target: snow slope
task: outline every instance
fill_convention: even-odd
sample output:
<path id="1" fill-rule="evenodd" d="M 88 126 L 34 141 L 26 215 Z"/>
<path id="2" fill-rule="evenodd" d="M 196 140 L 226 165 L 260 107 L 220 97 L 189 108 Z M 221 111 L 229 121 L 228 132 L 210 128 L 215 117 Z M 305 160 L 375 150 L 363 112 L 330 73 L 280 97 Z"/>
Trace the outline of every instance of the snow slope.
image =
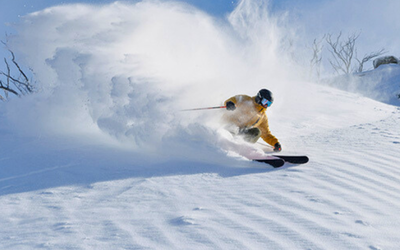
<path id="1" fill-rule="evenodd" d="M 305 166 L 289 166 L 276 170 L 260 164 L 243 161 L 234 162 L 225 156 L 203 148 L 199 149 L 210 158 L 219 156 L 219 160 L 194 160 L 176 159 L 154 164 L 136 162 L 135 157 L 129 153 L 96 146 L 69 147 L 54 143 L 60 148 L 44 149 L 43 142 L 39 139 L 29 141 L 24 138 L 25 143 L 5 143 L 17 147 L 1 151 L 9 153 L 1 159 L 1 197 L 2 213 L 0 217 L 1 249 L 233 249 L 396 249 L 400 238 L 397 232 L 400 222 L 396 212 L 400 209 L 399 195 L 400 133 L 396 128 L 400 120 L 400 109 L 361 98 L 358 102 L 372 113 L 367 119 L 355 118 L 362 110 L 359 106 L 348 111 L 347 119 L 353 122 L 340 127 L 330 128 L 336 116 L 326 115 L 323 120 L 325 128 L 303 133 L 301 123 L 307 123 L 308 114 L 298 125 L 290 122 L 284 126 L 297 127 L 283 132 L 292 135 L 283 139 L 284 144 L 294 148 L 299 152 L 306 152 L 312 160 Z M 348 94 L 337 92 L 336 100 L 350 106 L 354 105 Z M 332 96 L 333 91 L 321 96 Z"/>
<path id="2" fill-rule="evenodd" d="M 400 64 L 385 64 L 387 65 L 382 65 L 375 69 L 360 73 L 348 75 L 349 76 L 340 76 L 324 80 L 324 83 L 346 91 L 359 93 L 365 96 L 391 105 L 400 106 Z"/>
<path id="3" fill-rule="evenodd" d="M 27 16 L 19 25 L 19 34 L 10 42 L 19 57 L 33 69 L 40 84 L 39 93 L 1 104 L 0 142 L 0 249 L 396 249 L 400 240 L 399 198 L 400 108 L 345 91 L 298 80 L 295 67 L 279 66 L 277 42 L 284 33 L 266 13 L 260 13 L 261 20 L 248 18 L 253 6 L 246 0 L 228 18 L 229 24 L 216 20 L 190 7 L 174 3 L 142 2 L 132 5 L 117 3 L 105 6 L 71 5 L 55 7 Z M 261 163 L 255 163 L 223 150 L 228 142 L 219 128 L 218 117 L 225 111 L 179 112 L 182 107 L 196 107 L 222 103 L 227 98 L 236 93 L 254 94 L 261 86 L 274 90 L 276 101 L 268 112 L 271 130 L 280 139 L 285 153 L 307 153 L 311 162 L 301 166 L 288 165 L 280 169 L 274 169 Z M 259 31 L 268 28 L 268 35 Z M 398 74 L 390 80 L 395 84 Z"/>

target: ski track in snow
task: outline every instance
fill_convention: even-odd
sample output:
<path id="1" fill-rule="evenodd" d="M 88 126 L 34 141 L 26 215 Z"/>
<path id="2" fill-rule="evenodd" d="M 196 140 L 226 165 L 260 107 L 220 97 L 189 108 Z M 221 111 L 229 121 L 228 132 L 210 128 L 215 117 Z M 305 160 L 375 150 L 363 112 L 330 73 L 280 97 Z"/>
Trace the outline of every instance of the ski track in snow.
<path id="1" fill-rule="evenodd" d="M 0 197 L 2 212 L 0 216 L 0 249 L 203 249 L 397 249 L 400 236 L 397 232 L 400 222 L 397 214 L 400 209 L 400 169 L 399 149 L 400 131 L 394 130 L 400 121 L 400 110 L 398 109 L 384 119 L 294 138 L 291 143 L 301 145 L 311 158 L 310 162 L 302 166 L 289 166 L 276 170 L 266 167 L 263 171 L 255 172 L 251 169 L 232 176 L 222 176 L 210 170 L 200 173 L 128 178 L 123 180 L 100 182 L 84 185 L 67 186 L 27 192 L 5 194 Z"/>

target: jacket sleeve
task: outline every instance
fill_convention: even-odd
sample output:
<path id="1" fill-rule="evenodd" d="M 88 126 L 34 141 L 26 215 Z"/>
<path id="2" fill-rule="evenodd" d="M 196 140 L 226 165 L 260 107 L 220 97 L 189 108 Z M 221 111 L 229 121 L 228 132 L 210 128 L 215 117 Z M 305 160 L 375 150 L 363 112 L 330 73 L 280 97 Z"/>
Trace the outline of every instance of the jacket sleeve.
<path id="1" fill-rule="evenodd" d="M 280 141 L 275 137 L 275 136 L 271 134 L 269 127 L 268 120 L 266 116 L 263 116 L 262 120 L 259 126 L 257 127 L 260 129 L 261 133 L 261 138 L 267 143 L 272 146 L 273 146 Z"/>

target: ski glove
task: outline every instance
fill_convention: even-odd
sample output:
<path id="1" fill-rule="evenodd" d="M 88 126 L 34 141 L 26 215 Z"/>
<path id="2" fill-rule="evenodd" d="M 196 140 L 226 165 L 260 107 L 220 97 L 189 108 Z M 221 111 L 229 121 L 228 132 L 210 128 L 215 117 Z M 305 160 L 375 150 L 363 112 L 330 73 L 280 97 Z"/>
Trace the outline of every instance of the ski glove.
<path id="1" fill-rule="evenodd" d="M 231 101 L 228 101 L 226 104 L 226 109 L 230 111 L 234 111 L 236 108 L 235 104 Z"/>
<path id="2" fill-rule="evenodd" d="M 282 149 L 280 143 L 276 143 L 274 146 L 274 151 L 276 152 L 280 152 Z"/>

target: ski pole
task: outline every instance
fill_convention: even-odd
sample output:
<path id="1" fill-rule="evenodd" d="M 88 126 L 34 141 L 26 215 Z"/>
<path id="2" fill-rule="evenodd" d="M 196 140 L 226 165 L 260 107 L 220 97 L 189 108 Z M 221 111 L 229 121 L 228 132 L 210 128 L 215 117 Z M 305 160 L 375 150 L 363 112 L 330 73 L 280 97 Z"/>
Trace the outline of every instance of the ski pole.
<path id="1" fill-rule="evenodd" d="M 192 111 L 203 110 L 218 109 L 226 108 L 226 106 L 217 106 L 215 107 L 208 107 L 202 108 L 186 109 L 180 111 Z"/>

